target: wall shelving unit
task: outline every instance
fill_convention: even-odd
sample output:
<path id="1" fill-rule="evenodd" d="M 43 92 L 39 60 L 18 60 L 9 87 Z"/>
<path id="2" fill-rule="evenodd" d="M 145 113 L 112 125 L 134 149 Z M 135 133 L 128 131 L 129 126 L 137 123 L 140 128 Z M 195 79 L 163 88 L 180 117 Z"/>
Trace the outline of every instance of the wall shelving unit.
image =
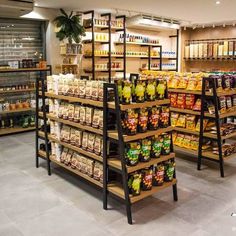
<path id="1" fill-rule="evenodd" d="M 37 74 L 33 76 L 41 76 L 44 72 L 49 71 L 51 71 L 51 67 L 49 65 L 46 69 L 40 68 L 27 68 L 11 69 L 13 68 L 6 69 L 2 69 L 0 70 L 0 74 L 5 74 L 10 77 L 12 75 L 10 74 L 27 73 L 30 77 L 30 73 L 34 73 Z M 0 112 L 0 117 L 2 118 L 3 117 L 10 116 L 14 118 L 14 114 L 20 115 L 18 114 L 29 115 L 35 115 L 35 108 L 29 107 L 27 108 L 23 108 L 11 110 L 4 110 Z M 3 135 L 11 134 L 29 131 L 35 130 L 35 126 L 29 127 L 24 128 L 16 125 L 16 126 L 10 128 L 6 128 L 0 129 L 0 136 Z M 35 93 L 37 89 L 38 88 L 29 88 L 29 89 L 9 90 L 0 90 L 0 95 L 2 96 L 20 94 L 28 94 Z M 34 81 L 37 81 L 37 77 L 36 80 Z"/>

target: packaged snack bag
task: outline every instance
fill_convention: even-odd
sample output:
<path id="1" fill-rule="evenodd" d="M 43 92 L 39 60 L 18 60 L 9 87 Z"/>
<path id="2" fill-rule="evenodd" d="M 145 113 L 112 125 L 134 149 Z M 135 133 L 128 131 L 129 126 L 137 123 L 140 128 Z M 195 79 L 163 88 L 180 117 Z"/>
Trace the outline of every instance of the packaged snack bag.
<path id="1" fill-rule="evenodd" d="M 142 189 L 143 191 L 147 191 L 152 189 L 152 182 L 153 174 L 151 166 L 150 168 L 146 168 L 142 170 L 142 185 L 141 183 Z"/>
<path id="2" fill-rule="evenodd" d="M 186 97 L 186 104 L 185 108 L 187 109 L 191 109 L 192 111 L 195 101 L 195 95 L 191 94 L 187 94 Z"/>
<path id="3" fill-rule="evenodd" d="M 151 158 L 151 140 L 147 138 L 143 139 L 141 141 L 140 159 L 141 162 L 146 162 L 150 160 Z"/>
<path id="4" fill-rule="evenodd" d="M 195 115 L 191 115 L 187 114 L 186 117 L 186 129 L 193 130 L 195 130 L 195 126 L 196 126 L 195 122 L 196 116 Z"/>
<path id="5" fill-rule="evenodd" d="M 161 164 L 155 165 L 153 167 L 153 176 L 152 181 L 153 179 L 152 184 L 154 186 L 159 186 L 163 185 L 164 181 L 164 166 L 161 162 Z"/>
<path id="6" fill-rule="evenodd" d="M 128 180 L 129 193 L 133 195 L 131 196 L 135 196 L 140 195 L 141 189 L 141 185 L 142 177 L 140 173 L 136 172 L 134 173 L 129 175 Z"/>
<path id="7" fill-rule="evenodd" d="M 159 158 L 161 154 L 163 143 L 163 136 L 159 135 L 161 136 L 158 136 L 156 135 L 152 137 L 152 142 L 151 153 L 151 157 L 154 158 Z"/>
<path id="8" fill-rule="evenodd" d="M 125 147 L 125 157 L 127 165 L 132 166 L 137 165 L 137 164 L 139 160 L 141 146 L 139 142 L 129 142 L 131 143 L 127 143 Z"/>
<path id="9" fill-rule="evenodd" d="M 157 106 L 153 107 L 149 109 L 148 122 L 148 126 L 149 130 L 155 130 L 157 129 L 159 125 L 160 113 L 160 107 L 155 107 Z"/>
<path id="10" fill-rule="evenodd" d="M 181 127 L 185 128 L 186 124 L 186 115 L 182 114 L 180 114 L 176 124 L 177 127 Z"/>

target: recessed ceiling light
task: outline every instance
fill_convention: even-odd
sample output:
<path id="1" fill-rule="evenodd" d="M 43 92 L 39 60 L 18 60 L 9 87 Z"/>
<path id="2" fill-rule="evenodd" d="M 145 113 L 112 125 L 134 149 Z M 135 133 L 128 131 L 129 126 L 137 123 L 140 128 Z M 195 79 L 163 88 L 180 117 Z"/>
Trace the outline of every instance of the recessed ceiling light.
<path id="1" fill-rule="evenodd" d="M 219 5 L 221 2 L 219 1 L 214 2 L 217 4 L 215 5 Z"/>
<path id="2" fill-rule="evenodd" d="M 34 5 L 37 6 L 38 6 L 38 3 L 35 2 Z"/>

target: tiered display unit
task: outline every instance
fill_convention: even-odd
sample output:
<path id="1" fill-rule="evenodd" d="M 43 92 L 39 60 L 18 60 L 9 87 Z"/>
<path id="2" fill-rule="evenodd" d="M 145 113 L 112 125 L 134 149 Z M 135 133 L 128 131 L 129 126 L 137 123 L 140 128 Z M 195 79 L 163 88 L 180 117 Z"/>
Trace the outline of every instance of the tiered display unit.
<path id="1" fill-rule="evenodd" d="M 182 152 L 187 154 L 191 156 L 196 156 L 198 159 L 198 170 L 201 170 L 202 159 L 205 159 L 219 163 L 219 168 L 221 177 L 224 177 L 224 162 L 236 155 L 234 153 L 228 156 L 223 156 L 222 146 L 228 138 L 230 139 L 236 136 L 235 132 L 230 133 L 227 135 L 222 135 L 221 130 L 221 124 L 220 120 L 225 120 L 229 117 L 235 116 L 236 114 L 235 110 L 223 113 L 220 113 L 219 104 L 219 98 L 223 96 L 231 96 L 236 94 L 235 88 L 227 91 L 217 91 L 217 79 L 211 76 L 202 78 L 202 90 L 196 91 L 198 90 L 175 89 L 169 88 L 168 91 L 174 93 L 187 94 L 191 94 L 196 96 L 201 99 L 201 107 L 198 111 L 191 109 L 185 109 L 173 107 L 170 108 L 171 112 L 174 112 L 186 115 L 193 115 L 197 117 L 200 121 L 200 130 L 198 131 L 176 126 L 172 130 L 185 134 L 193 135 L 199 137 L 198 140 L 199 146 L 197 150 L 188 149 L 186 148 L 174 145 L 175 152 Z M 215 154 L 210 150 L 203 150 L 203 142 L 204 138 L 217 142 L 217 146 L 220 154 Z M 215 134 L 208 131 L 204 130 L 204 125 L 203 123 L 204 119 L 211 119 L 215 124 L 216 130 Z M 214 114 L 210 114 L 206 109 L 205 104 L 210 98 L 213 102 L 214 106 Z M 206 90 L 208 84 L 212 84 L 211 91 Z"/>
<path id="2" fill-rule="evenodd" d="M 154 187 L 154 185 L 150 191 L 141 191 L 140 195 L 136 196 L 129 195 L 128 178 L 128 174 L 132 173 L 151 166 L 160 163 L 170 160 L 174 160 L 175 155 L 173 151 L 173 146 L 171 140 L 171 153 L 168 155 L 163 155 L 158 158 L 145 162 L 141 162 L 134 166 L 127 166 L 125 158 L 125 143 L 142 139 L 172 131 L 172 127 L 170 126 L 166 128 L 161 128 L 143 133 L 138 133 L 135 135 L 124 135 L 122 130 L 121 121 L 121 112 L 130 109 L 145 108 L 155 106 L 169 105 L 169 99 L 152 101 L 141 103 L 134 103 L 125 105 L 121 105 L 119 102 L 118 90 L 116 84 L 105 84 L 104 91 L 104 110 L 103 117 L 104 121 L 103 144 L 104 142 L 103 151 L 103 172 L 104 176 L 103 187 L 103 208 L 107 210 L 107 195 L 109 193 L 121 199 L 125 203 L 127 215 L 128 223 L 132 225 L 132 220 L 131 205 L 153 194 L 171 186 L 173 187 L 173 196 L 175 201 L 178 201 L 177 190 L 177 184 L 176 175 L 174 171 L 174 179 L 170 182 L 166 182 L 161 186 Z M 118 156 L 114 157 L 109 155 L 107 146 L 108 140 L 117 144 L 119 152 Z M 116 124 L 117 130 L 109 130 L 108 116 L 109 112 L 114 112 L 116 116 Z M 117 181 L 110 181 L 110 175 L 111 170 L 121 176 L 121 182 Z M 108 102 L 108 91 L 114 90 L 115 103 Z"/>
<path id="3" fill-rule="evenodd" d="M 123 135 L 121 128 L 121 112 L 130 108 L 135 108 L 168 105 L 170 100 L 168 99 L 159 100 L 141 103 L 133 103 L 129 105 L 119 105 L 117 88 L 115 84 L 104 84 L 103 101 L 98 101 L 66 95 L 57 95 L 51 92 L 46 92 L 44 85 L 46 81 L 42 81 L 43 88 L 41 92 L 37 91 L 39 96 L 43 98 L 43 106 L 41 112 L 37 106 L 38 118 L 43 120 L 43 129 L 39 130 L 39 125 L 37 121 L 36 144 L 36 167 L 39 167 L 39 157 L 40 157 L 47 161 L 48 174 L 51 175 L 51 170 L 50 163 L 52 162 L 77 175 L 88 182 L 103 190 L 103 205 L 104 209 L 107 209 L 107 198 L 108 194 L 113 195 L 124 201 L 126 205 L 127 215 L 129 224 L 132 224 L 131 205 L 132 204 L 168 187 L 173 186 L 173 192 L 174 200 L 177 201 L 177 182 L 174 170 L 174 179 L 170 182 L 165 182 L 160 186 L 154 187 L 149 191 L 143 191 L 139 196 L 131 197 L 128 192 L 127 178 L 127 174 L 137 171 L 150 166 L 170 160 L 174 160 L 173 146 L 171 146 L 171 153 L 167 155 L 145 162 L 129 168 L 125 163 L 124 156 L 124 144 L 127 142 L 152 136 L 161 134 L 172 131 L 172 127 L 162 128 L 157 130 L 149 131 L 132 136 Z M 57 117 L 47 112 L 45 99 L 55 99 L 72 104 L 86 105 L 91 107 L 103 109 L 103 129 L 96 128 L 69 120 Z M 96 135 L 103 135 L 103 151 L 101 155 L 96 154 L 67 142 L 59 140 L 59 139 L 49 133 L 47 126 L 47 122 L 48 118 L 51 121 L 55 121 L 62 125 L 66 125 L 72 128 L 75 128 L 82 131 L 87 131 Z M 50 153 L 49 146 L 50 141 L 75 152 L 81 154 L 90 160 L 100 163 L 103 167 L 103 181 L 99 181 L 88 175 L 72 167 L 63 163 Z M 120 159 L 113 156 L 109 156 L 107 150 L 109 141 L 117 143 L 120 151 Z M 108 111 L 116 114 L 117 119 L 116 124 L 118 129 L 112 131 L 108 130 L 110 126 L 108 124 Z M 123 185 L 118 182 L 110 182 L 110 170 L 116 171 L 117 175 L 122 177 Z M 114 89 L 115 97 L 114 95 L 115 101 L 108 101 L 108 89 Z M 39 139 L 43 139 L 45 144 L 45 150 L 39 150 Z"/>
<path id="4" fill-rule="evenodd" d="M 26 85 L 30 87 L 23 89 L 25 88 L 10 90 L 0 90 L 0 97 L 1 95 L 3 99 L 8 99 L 8 96 L 16 96 L 19 100 L 22 96 L 26 96 L 30 98 L 33 96 L 31 95 L 35 96 L 35 92 L 37 88 L 36 84 L 37 78 L 43 76 L 43 74 L 51 71 L 51 67 L 49 66 L 46 68 L 22 68 L 16 69 L 10 68 L 2 69 L 0 70 L 0 74 L 6 74 L 10 78 L 12 74 L 17 75 L 15 74 L 23 73 L 28 74 L 30 78 L 32 72 L 33 74 L 34 72 L 34 77 L 36 77 L 36 79 L 29 80 L 28 82 L 29 84 L 29 81 L 34 83 L 34 86 Z M 35 107 L 31 107 L 23 108 L 18 108 L 6 110 L 2 110 L 0 113 L 0 118 L 4 120 L 5 116 L 11 116 L 14 120 L 14 116 L 19 114 L 35 116 Z M 14 125 L 13 127 L 0 129 L 0 136 L 3 135 L 11 134 L 29 131 L 35 130 L 35 123 L 34 125 L 27 127 L 24 128 L 20 126 Z M 18 85 L 18 87 L 20 86 L 22 85 Z"/>

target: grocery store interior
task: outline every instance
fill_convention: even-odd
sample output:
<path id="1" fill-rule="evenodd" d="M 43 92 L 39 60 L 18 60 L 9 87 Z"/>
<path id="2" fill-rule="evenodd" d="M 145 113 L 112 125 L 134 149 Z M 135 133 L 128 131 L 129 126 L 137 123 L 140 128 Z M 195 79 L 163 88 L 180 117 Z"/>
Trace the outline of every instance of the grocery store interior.
<path id="1" fill-rule="evenodd" d="M 236 2 L 232 0 L 200 0 L 196 1 L 180 0 L 115 1 L 101 0 L 97 1 L 53 0 L 0 0 L 0 236 L 121 235 L 133 235 L 230 236 L 236 235 L 236 140 L 236 19 L 235 14 Z"/>

